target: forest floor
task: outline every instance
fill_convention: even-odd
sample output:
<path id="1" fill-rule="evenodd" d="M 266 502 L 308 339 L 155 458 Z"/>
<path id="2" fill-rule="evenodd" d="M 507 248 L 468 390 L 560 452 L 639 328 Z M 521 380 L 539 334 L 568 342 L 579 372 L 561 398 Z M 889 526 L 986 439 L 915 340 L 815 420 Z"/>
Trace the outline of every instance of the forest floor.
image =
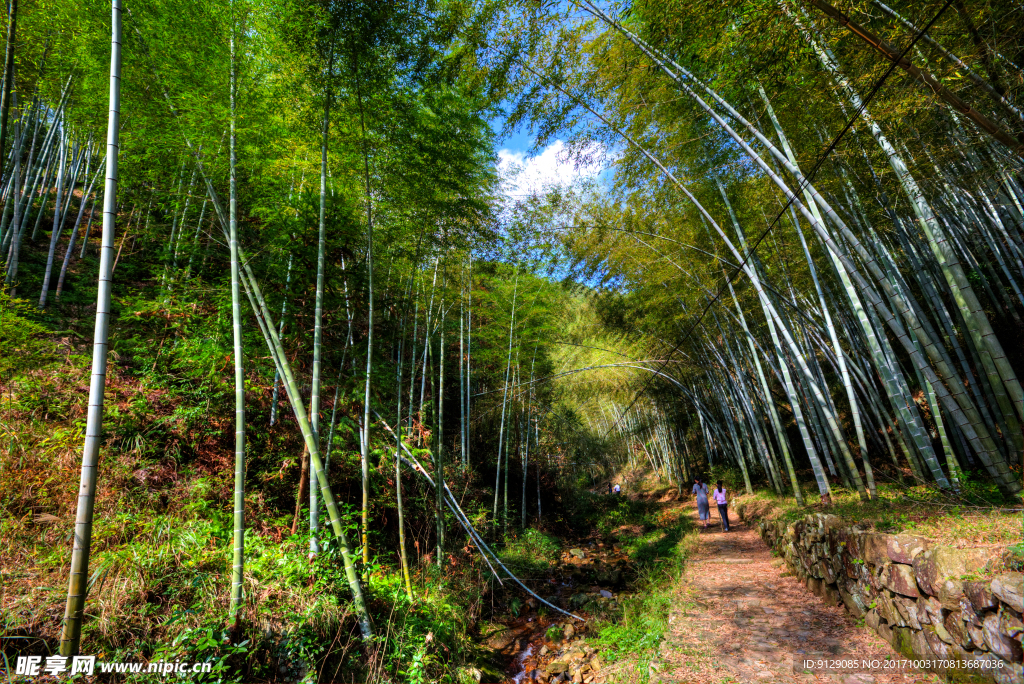
<path id="1" fill-rule="evenodd" d="M 844 684 L 904 684 L 940 681 L 936 675 L 909 671 L 900 673 L 808 674 L 793 665 L 804 659 L 881 658 L 895 655 L 890 646 L 841 608 L 824 604 L 787 571 L 781 559 L 774 558 L 752 527 L 733 517 L 728 534 L 723 531 L 715 512 L 707 529 L 701 529 L 697 553 L 689 559 L 683 578 L 674 588 L 674 608 L 669 618 L 670 625 L 649 681 L 663 683 L 760 682 L 771 683 L 834 682 Z"/>

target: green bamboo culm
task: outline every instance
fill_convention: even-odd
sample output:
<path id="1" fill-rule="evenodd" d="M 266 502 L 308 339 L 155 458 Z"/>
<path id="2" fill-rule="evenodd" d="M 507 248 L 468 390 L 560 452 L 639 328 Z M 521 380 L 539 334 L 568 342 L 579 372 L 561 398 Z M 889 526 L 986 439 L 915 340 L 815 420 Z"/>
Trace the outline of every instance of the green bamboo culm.
<path id="1" fill-rule="evenodd" d="M 333 72 L 334 55 L 333 44 L 334 36 L 332 32 L 332 45 L 327 70 L 327 81 L 322 125 L 320 190 L 316 289 L 315 294 L 314 347 L 310 409 L 311 427 L 314 439 L 319 444 L 319 418 L 322 362 L 322 325 L 323 297 L 325 282 L 326 218 L 328 140 L 331 93 L 331 80 Z M 309 513 L 310 541 L 309 552 L 311 557 L 319 553 L 319 545 L 317 537 L 319 532 L 319 499 L 314 475 L 311 470 L 309 487 L 310 505 Z"/>
<path id="2" fill-rule="evenodd" d="M 242 343 L 238 229 L 237 176 L 236 171 L 236 106 L 237 84 L 236 45 L 233 5 L 230 43 L 231 72 L 230 77 L 230 120 L 229 241 L 231 269 L 232 321 L 234 353 L 235 397 L 235 454 L 233 531 L 233 552 L 229 617 L 237 623 L 239 610 L 243 601 L 245 516 L 244 506 L 245 488 L 245 416 L 244 363 Z"/>
<path id="3" fill-rule="evenodd" d="M 238 246 L 238 262 L 241 268 L 240 280 L 277 371 L 283 379 L 288 399 L 299 426 L 305 445 L 310 453 L 311 465 L 317 477 L 334 533 L 338 541 L 349 586 L 364 642 L 369 647 L 373 639 L 373 629 L 342 522 L 320 455 L 318 443 L 313 437 L 308 416 L 302 401 L 294 375 L 277 331 L 274 321 L 255 276 L 247 262 L 245 252 Z M 229 220 L 214 186 L 205 170 L 197 150 L 186 136 L 185 142 L 196 162 L 225 239 L 230 243 Z"/>
<path id="4" fill-rule="evenodd" d="M 86 595 L 99 452 L 101 439 L 111 297 L 111 275 L 114 256 L 114 235 L 116 218 L 120 116 L 122 0 L 112 0 L 111 57 L 107 141 L 107 168 L 104 194 L 102 235 L 89 400 L 70 572 L 68 594 L 59 650 L 62 656 L 68 657 L 78 653 Z"/>

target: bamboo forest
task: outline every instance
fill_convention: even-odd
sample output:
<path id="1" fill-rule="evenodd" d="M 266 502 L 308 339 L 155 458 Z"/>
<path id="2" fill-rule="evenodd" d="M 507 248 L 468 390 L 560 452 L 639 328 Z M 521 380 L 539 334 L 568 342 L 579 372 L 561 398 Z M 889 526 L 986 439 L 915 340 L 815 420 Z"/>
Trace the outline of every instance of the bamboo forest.
<path id="1" fill-rule="evenodd" d="M 1022 682 L 1024 534 L 1024 4 L 1015 0 L 5 0 L 0 123 L 0 662 L 4 682 L 371 682 L 375 683 L 836 682 Z"/>

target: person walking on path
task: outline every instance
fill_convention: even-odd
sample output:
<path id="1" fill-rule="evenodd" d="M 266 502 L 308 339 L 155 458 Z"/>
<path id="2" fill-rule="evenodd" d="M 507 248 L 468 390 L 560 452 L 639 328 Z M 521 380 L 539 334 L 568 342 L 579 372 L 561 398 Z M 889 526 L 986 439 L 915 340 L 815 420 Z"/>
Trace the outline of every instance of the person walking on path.
<path id="1" fill-rule="evenodd" d="M 711 492 L 716 502 L 722 523 L 724 532 L 729 532 L 729 524 L 727 506 L 726 490 L 722 487 L 722 481 L 718 480 L 716 484 L 716 488 Z"/>
<path id="2" fill-rule="evenodd" d="M 702 527 L 706 528 L 709 517 L 709 505 L 707 485 L 702 482 L 701 478 L 695 478 L 695 483 L 692 489 L 692 493 L 695 494 L 699 517 L 702 523 Z"/>

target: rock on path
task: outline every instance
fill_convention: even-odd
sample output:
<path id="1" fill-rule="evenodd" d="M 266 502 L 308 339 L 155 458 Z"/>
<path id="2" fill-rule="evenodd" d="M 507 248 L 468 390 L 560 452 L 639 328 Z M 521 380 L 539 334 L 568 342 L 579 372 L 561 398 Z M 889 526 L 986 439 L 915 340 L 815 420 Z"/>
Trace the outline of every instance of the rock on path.
<path id="1" fill-rule="evenodd" d="M 730 533 L 723 533 L 719 524 L 701 531 L 697 554 L 689 562 L 670 617 L 670 627 L 652 672 L 651 681 L 664 683 L 755 682 L 773 683 L 824 682 L 839 684 L 908 684 L 940 681 L 936 675 L 914 671 L 896 672 L 865 671 L 834 674 L 794 672 L 793 663 L 808 658 L 841 659 L 896 656 L 889 645 L 839 607 L 827 606 L 786 570 L 780 559 L 772 559 L 767 547 L 751 527 L 733 519 Z"/>

